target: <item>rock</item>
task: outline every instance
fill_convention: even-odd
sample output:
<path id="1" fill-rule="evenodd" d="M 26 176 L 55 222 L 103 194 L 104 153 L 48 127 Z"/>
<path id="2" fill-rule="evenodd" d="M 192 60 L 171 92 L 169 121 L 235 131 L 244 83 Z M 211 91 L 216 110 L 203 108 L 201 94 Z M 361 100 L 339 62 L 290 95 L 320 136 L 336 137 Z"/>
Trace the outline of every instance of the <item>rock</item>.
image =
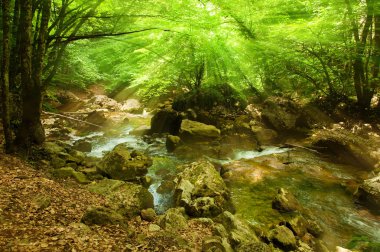
<path id="1" fill-rule="evenodd" d="M 82 152 L 75 150 L 70 150 L 69 154 L 65 157 L 66 162 L 71 162 L 75 163 L 80 164 L 85 160 L 85 154 Z"/>
<path id="2" fill-rule="evenodd" d="M 276 163 L 272 162 L 269 165 L 268 162 L 257 162 L 259 157 L 252 160 L 239 160 L 231 162 L 222 166 L 223 178 L 229 181 L 235 181 L 239 183 L 245 183 L 254 184 L 259 182 L 263 180 L 267 177 L 270 176 L 273 171 L 274 170 L 283 168 L 284 164 L 281 162 L 277 161 Z M 239 159 L 244 156 L 238 157 L 240 156 L 235 156 L 235 158 Z M 281 167 L 277 167 L 277 163 Z"/>
<path id="3" fill-rule="evenodd" d="M 100 173 L 105 175 L 113 179 L 123 180 L 130 181 L 138 181 L 142 177 L 146 175 L 148 171 L 148 167 L 152 166 L 152 160 L 148 157 L 138 152 L 134 151 L 130 153 L 126 145 L 124 144 L 119 144 L 110 152 L 105 155 L 97 167 Z"/>
<path id="4" fill-rule="evenodd" d="M 68 163 L 64 166 L 69 167 L 70 167 L 74 169 L 75 170 L 79 169 L 78 168 L 78 167 L 77 163 Z"/>
<path id="5" fill-rule="evenodd" d="M 245 244 L 250 244 L 253 242 L 260 242 L 255 233 L 253 229 L 246 223 L 227 211 L 223 212 L 223 213 L 216 217 L 215 221 L 223 225 L 228 234 L 231 245 L 235 248 L 241 246 Z"/>
<path id="6" fill-rule="evenodd" d="M 194 120 L 198 117 L 197 116 L 196 112 L 192 109 L 188 108 L 190 109 L 187 109 L 184 113 L 184 115 L 186 119 Z"/>
<path id="7" fill-rule="evenodd" d="M 163 194 L 172 192 L 173 191 L 175 187 L 175 183 L 172 181 L 164 180 L 166 181 L 163 181 L 157 189 L 157 193 Z"/>
<path id="8" fill-rule="evenodd" d="M 177 205 L 185 207 L 187 214 L 196 217 L 212 217 L 218 215 L 228 208 L 230 204 L 229 200 L 230 194 L 223 180 L 212 164 L 206 160 L 202 162 L 196 162 L 180 167 L 183 170 L 177 176 L 175 180 L 176 184 L 174 196 Z"/>
<path id="9" fill-rule="evenodd" d="M 116 225 L 118 224 L 124 227 L 127 227 L 127 222 L 125 221 L 123 216 L 111 209 L 110 209 L 103 207 L 90 207 L 85 213 L 81 219 L 81 222 L 87 225 Z"/>
<path id="10" fill-rule="evenodd" d="M 178 135 L 181 125 L 182 119 L 178 112 L 172 109 L 165 108 L 160 110 L 152 117 L 151 122 L 151 133 L 169 133 L 173 135 Z"/>
<path id="11" fill-rule="evenodd" d="M 271 230 L 270 233 L 270 239 L 273 244 L 278 247 L 286 251 L 290 251 L 296 248 L 296 239 L 292 231 L 286 227 L 284 226 L 277 226 L 276 228 Z"/>
<path id="12" fill-rule="evenodd" d="M 215 126 L 202 123 L 186 119 L 184 120 L 183 120 L 181 125 L 180 132 L 181 139 L 189 140 L 210 139 L 214 139 L 220 137 L 220 130 L 215 127 Z"/>
<path id="13" fill-rule="evenodd" d="M 96 110 L 92 112 L 86 117 L 85 121 L 89 123 L 101 126 L 105 124 L 107 121 L 107 119 L 104 112 L 102 111 L 98 111 Z"/>
<path id="14" fill-rule="evenodd" d="M 380 161 L 380 156 L 378 151 L 378 147 L 380 144 L 379 138 L 369 136 L 363 137 L 348 130 L 341 128 L 337 128 L 333 129 L 327 129 L 315 130 L 308 140 L 322 152 L 331 156 L 335 161 L 360 167 L 364 170 L 372 170 Z"/>
<path id="15" fill-rule="evenodd" d="M 254 134 L 261 145 L 265 145 L 270 144 L 274 142 L 278 136 L 277 132 L 275 130 L 269 129 L 264 128 L 259 126 L 252 126 L 251 129 Z"/>
<path id="16" fill-rule="evenodd" d="M 287 221 L 286 225 L 294 234 L 295 235 L 299 237 L 302 237 L 307 233 L 309 224 L 306 219 L 301 216 L 296 216 L 296 217 L 288 221 Z"/>
<path id="17" fill-rule="evenodd" d="M 364 180 L 363 184 L 360 186 L 358 191 L 359 197 L 360 200 L 365 203 L 372 209 L 380 213 L 380 175 L 370 179 Z"/>
<path id="18" fill-rule="evenodd" d="M 91 182 L 87 177 L 86 175 L 81 172 L 76 172 L 76 170 L 73 174 L 73 177 L 78 183 L 83 184 L 87 184 Z"/>
<path id="19" fill-rule="evenodd" d="M 272 252 L 272 251 L 271 247 L 264 243 L 260 242 L 253 242 L 251 243 L 243 244 L 235 249 L 236 252 Z"/>
<path id="20" fill-rule="evenodd" d="M 122 103 L 120 108 L 121 110 L 122 111 L 130 113 L 141 113 L 143 109 L 141 103 L 136 99 L 128 99 Z"/>
<path id="21" fill-rule="evenodd" d="M 319 250 L 314 250 L 307 244 L 301 241 L 298 241 L 297 248 L 297 250 L 295 251 L 300 252 L 312 252 L 316 251 L 325 252 L 322 250 L 323 251 Z"/>
<path id="22" fill-rule="evenodd" d="M 141 216 L 143 220 L 150 221 L 148 222 L 154 221 L 154 220 L 156 217 L 156 213 L 154 209 L 150 208 L 146 209 L 143 209 L 141 212 Z"/>
<path id="23" fill-rule="evenodd" d="M 104 95 L 95 95 L 90 99 L 88 103 L 91 105 L 96 105 L 100 107 L 101 108 L 108 109 L 114 111 L 120 110 L 121 106 L 117 101 Z"/>
<path id="24" fill-rule="evenodd" d="M 80 172 L 84 173 L 89 180 L 100 180 L 104 178 L 103 176 L 98 173 L 96 168 L 88 168 L 82 167 L 81 169 L 80 167 Z"/>
<path id="25" fill-rule="evenodd" d="M 161 227 L 155 224 L 150 224 L 148 227 L 148 231 L 151 232 L 157 232 L 161 230 Z"/>
<path id="26" fill-rule="evenodd" d="M 150 127 L 145 125 L 141 125 L 143 126 L 140 126 L 134 129 L 129 133 L 132 135 L 139 136 L 143 136 L 149 134 L 150 132 Z"/>
<path id="27" fill-rule="evenodd" d="M 140 182 L 142 186 L 143 185 L 145 188 L 149 188 L 150 186 L 153 182 L 153 178 L 150 176 L 146 175 L 146 176 L 140 178 Z"/>
<path id="28" fill-rule="evenodd" d="M 79 140 L 75 142 L 73 146 L 73 149 L 81 152 L 91 152 L 92 150 L 92 146 L 91 142 L 84 140 Z"/>
<path id="29" fill-rule="evenodd" d="M 308 219 L 307 222 L 308 222 L 307 231 L 315 237 L 318 238 L 323 234 L 323 230 L 318 223 L 314 220 Z"/>
<path id="30" fill-rule="evenodd" d="M 51 160 L 51 164 L 54 169 L 55 167 L 55 169 L 64 167 L 66 165 L 66 161 L 61 158 L 60 158 L 56 156 L 52 156 Z"/>
<path id="31" fill-rule="evenodd" d="M 293 130 L 296 128 L 296 124 L 297 120 L 300 116 L 300 110 L 299 106 L 292 101 L 291 100 L 279 97 L 270 97 L 263 103 L 260 115 L 262 120 L 267 123 L 267 126 L 272 127 L 277 131 L 282 132 L 282 131 Z"/>
<path id="32" fill-rule="evenodd" d="M 67 178 L 71 177 L 75 179 L 78 183 L 82 184 L 86 184 L 90 183 L 90 182 L 86 176 L 86 175 L 80 172 L 75 171 L 72 167 L 62 167 L 64 168 L 56 169 L 53 172 L 53 176 L 57 177 L 58 178 Z"/>
<path id="33" fill-rule="evenodd" d="M 74 172 L 76 171 L 73 168 L 69 167 L 65 167 L 63 168 L 57 169 L 53 171 L 53 175 L 58 178 L 65 178 L 72 177 Z"/>
<path id="34" fill-rule="evenodd" d="M 85 156 L 85 157 L 82 163 L 83 163 L 84 166 L 91 168 L 96 167 L 96 166 L 101 160 L 100 158 L 94 157 Z"/>
<path id="35" fill-rule="evenodd" d="M 352 252 L 352 250 L 346 249 L 342 247 L 338 246 L 336 248 L 336 252 Z"/>
<path id="36" fill-rule="evenodd" d="M 44 142 L 42 148 L 43 146 L 44 151 L 51 155 L 55 155 L 62 152 L 65 152 L 65 148 L 55 143 L 51 142 Z"/>
<path id="37" fill-rule="evenodd" d="M 169 135 L 168 135 L 166 139 L 166 148 L 168 152 L 173 152 L 177 147 L 180 143 L 181 142 L 181 138 L 177 136 Z"/>
<path id="38" fill-rule="evenodd" d="M 104 179 L 96 183 L 94 182 L 87 186 L 89 191 L 103 195 L 107 200 L 111 208 L 124 216 L 132 217 L 140 214 L 141 210 L 151 208 L 153 208 L 153 197 L 147 189 L 140 185 L 135 184 L 121 181 L 117 180 Z"/>
<path id="39" fill-rule="evenodd" d="M 272 208 L 277 210 L 281 212 L 292 212 L 300 210 L 302 208 L 298 201 L 294 196 L 294 195 L 282 188 L 278 189 L 278 193 L 275 198 L 272 202 Z"/>
<path id="40" fill-rule="evenodd" d="M 212 231 L 213 235 L 219 236 L 223 238 L 228 238 L 229 236 L 229 234 L 225 227 L 224 228 L 223 224 L 219 223 L 215 223 L 213 226 L 213 227 Z"/>
<path id="41" fill-rule="evenodd" d="M 184 229 L 188 226 L 187 221 L 187 216 L 186 216 L 184 208 L 171 208 L 166 211 L 164 215 L 160 216 L 159 226 L 160 225 L 163 229 L 170 230 L 175 230 Z"/>
<path id="42" fill-rule="evenodd" d="M 233 250 L 227 240 L 217 236 L 213 236 L 211 237 L 206 237 L 202 242 L 202 252 L 212 252 L 216 251 L 225 252 L 232 252 Z"/>

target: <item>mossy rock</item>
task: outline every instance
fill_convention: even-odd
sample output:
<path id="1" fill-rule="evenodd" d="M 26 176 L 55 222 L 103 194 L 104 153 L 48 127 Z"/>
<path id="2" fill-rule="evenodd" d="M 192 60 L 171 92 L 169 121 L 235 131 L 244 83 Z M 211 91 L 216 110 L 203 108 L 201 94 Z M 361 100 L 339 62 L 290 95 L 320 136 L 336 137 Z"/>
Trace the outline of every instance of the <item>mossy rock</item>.
<path id="1" fill-rule="evenodd" d="M 296 244 L 297 242 L 295 237 L 292 231 L 288 228 L 284 226 L 277 226 L 276 228 L 270 231 L 270 239 L 274 245 L 286 251 L 291 251 L 295 249 L 297 245 Z"/>
<path id="2" fill-rule="evenodd" d="M 260 242 L 259 238 L 256 236 L 255 232 L 247 222 L 241 220 L 231 213 L 227 211 L 225 211 L 214 219 L 214 221 L 219 223 L 223 225 L 228 234 L 228 236 L 232 246 L 235 248 L 242 246 L 246 244 L 250 244 L 253 242 Z"/>
<path id="3" fill-rule="evenodd" d="M 52 167 L 56 169 L 64 167 L 66 165 L 66 161 L 61 158 L 58 157 L 54 155 L 55 156 L 52 156 L 50 163 Z"/>
<path id="4" fill-rule="evenodd" d="M 203 139 L 214 139 L 220 137 L 220 133 L 221 133 L 219 129 L 212 125 L 209 125 L 202 123 L 186 119 L 182 121 L 181 125 L 180 132 L 181 139 L 184 139 L 188 141 Z"/>
<path id="5" fill-rule="evenodd" d="M 111 208 L 118 212 L 124 216 L 132 217 L 140 214 L 141 210 L 149 208 L 153 208 L 153 197 L 151 193 L 145 188 L 143 186 L 127 182 L 116 180 L 105 179 L 100 181 L 92 183 L 87 187 L 89 191 L 105 196 Z"/>
<path id="6" fill-rule="evenodd" d="M 128 181 L 138 181 L 142 177 L 146 175 L 148 171 L 148 167 L 152 166 L 152 160 L 148 157 L 141 153 L 134 151 L 129 153 L 128 147 L 124 144 L 119 144 L 110 152 L 105 155 L 97 167 L 99 172 L 104 175 L 113 179 Z"/>
<path id="7" fill-rule="evenodd" d="M 86 175 L 80 172 L 75 171 L 72 167 L 62 167 L 64 168 L 57 169 L 53 171 L 53 176 L 55 176 L 57 178 L 68 178 L 70 177 L 75 179 L 78 183 L 82 184 L 86 184 L 90 183 L 90 182 L 86 176 Z"/>
<path id="8" fill-rule="evenodd" d="M 127 223 L 123 216 L 111 209 L 103 207 L 90 207 L 85 213 L 81 219 L 81 222 L 87 225 L 120 225 L 125 228 L 128 228 Z"/>
<path id="9" fill-rule="evenodd" d="M 177 206 L 185 207 L 187 214 L 194 217 L 214 217 L 217 215 L 230 208 L 230 203 L 229 199 L 230 195 L 226 185 L 221 177 L 219 173 L 211 163 L 207 161 L 202 162 L 196 162 L 179 167 L 180 172 L 175 180 L 176 184 L 174 198 Z"/>
<path id="10" fill-rule="evenodd" d="M 186 215 L 185 210 L 184 208 L 171 208 L 166 211 L 164 215 L 160 216 L 159 220 L 159 224 L 163 229 L 170 230 L 176 230 L 185 229 L 188 225 L 187 220 L 188 216 Z"/>

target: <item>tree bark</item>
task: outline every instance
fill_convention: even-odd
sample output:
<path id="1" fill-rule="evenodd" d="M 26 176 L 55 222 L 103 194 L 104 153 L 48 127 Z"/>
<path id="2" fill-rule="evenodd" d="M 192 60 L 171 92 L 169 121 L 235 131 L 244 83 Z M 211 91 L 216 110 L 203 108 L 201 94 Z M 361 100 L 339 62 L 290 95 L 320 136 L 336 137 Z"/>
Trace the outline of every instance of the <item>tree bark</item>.
<path id="1" fill-rule="evenodd" d="M 2 100 L 1 104 L 2 106 L 2 121 L 4 133 L 5 141 L 5 152 L 8 153 L 12 152 L 13 147 L 12 146 L 12 133 L 10 125 L 10 112 L 9 89 L 9 80 L 10 58 L 10 0 L 2 0 L 3 35 L 2 46 L 3 51 L 1 73 L 1 88 L 2 94 L 1 92 Z"/>
<path id="2" fill-rule="evenodd" d="M 21 32 L 20 48 L 21 70 L 22 102 L 22 121 L 17 133 L 16 143 L 19 147 L 28 151 L 32 144 L 41 144 L 45 139 L 44 130 L 40 119 L 41 115 L 42 94 L 40 85 L 35 79 L 39 77 L 32 77 L 32 69 L 33 71 L 32 63 L 33 59 L 32 52 L 32 21 L 33 17 L 32 8 L 32 0 L 23 0 L 20 4 L 20 21 L 19 32 Z"/>

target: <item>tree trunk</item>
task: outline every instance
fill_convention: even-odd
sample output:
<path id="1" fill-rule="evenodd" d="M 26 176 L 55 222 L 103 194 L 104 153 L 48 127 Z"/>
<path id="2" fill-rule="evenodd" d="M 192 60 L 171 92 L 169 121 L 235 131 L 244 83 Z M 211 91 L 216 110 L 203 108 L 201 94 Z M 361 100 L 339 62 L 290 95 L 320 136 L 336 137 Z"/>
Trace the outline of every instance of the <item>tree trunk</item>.
<path id="1" fill-rule="evenodd" d="M 380 67 L 380 13 L 377 13 L 374 18 L 375 20 L 375 32 L 374 37 L 375 43 L 375 47 L 373 55 L 373 61 L 374 61 L 372 73 L 372 77 L 371 86 L 373 90 L 375 90 L 379 87 L 380 79 L 379 81 Z M 379 8 L 378 12 L 379 10 L 380 12 L 380 6 Z"/>
<path id="2" fill-rule="evenodd" d="M 4 133 L 5 141 L 5 152 L 8 153 L 12 152 L 12 133 L 10 125 L 10 113 L 9 90 L 9 80 L 10 58 L 10 0 L 2 0 L 3 35 L 2 46 L 3 51 L 1 73 L 1 88 L 2 94 L 1 92 L 2 101 L 1 106 L 2 104 L 2 121 Z"/>
<path id="3" fill-rule="evenodd" d="M 32 0 L 23 0 L 20 4 L 20 21 L 19 32 L 21 32 L 20 44 L 21 74 L 22 98 L 22 121 L 17 133 L 17 138 L 16 138 L 18 146 L 22 149 L 28 150 L 32 144 L 41 144 L 45 139 L 44 130 L 40 119 L 41 115 L 42 94 L 40 83 L 35 81 L 36 77 L 32 78 L 32 21 L 33 16 L 32 9 Z"/>

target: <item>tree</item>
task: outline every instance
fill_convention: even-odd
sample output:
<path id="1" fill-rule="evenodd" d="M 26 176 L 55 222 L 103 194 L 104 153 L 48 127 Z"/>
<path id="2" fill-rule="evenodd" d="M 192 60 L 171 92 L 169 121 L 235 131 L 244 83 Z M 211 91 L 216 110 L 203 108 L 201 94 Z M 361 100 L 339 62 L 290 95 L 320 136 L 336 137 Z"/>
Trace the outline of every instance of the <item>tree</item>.
<path id="1" fill-rule="evenodd" d="M 380 53 L 380 4 L 374 0 L 366 0 L 364 10 L 360 13 L 354 14 L 353 6 L 350 0 L 345 0 L 349 17 L 351 22 L 352 37 L 354 45 L 353 56 L 353 80 L 356 92 L 358 102 L 362 109 L 368 109 L 370 106 L 371 100 L 375 93 L 379 85 Z M 362 26 L 359 24 L 360 20 L 365 20 Z"/>
<path id="2" fill-rule="evenodd" d="M 5 141 L 5 150 L 8 154 L 12 151 L 12 147 L 13 143 L 12 134 L 10 124 L 10 112 L 9 89 L 9 80 L 10 58 L 10 0 L 2 0 L 2 24 L 3 28 L 2 49 L 3 49 L 2 54 L 1 82 L 2 114 L 2 119 Z"/>

